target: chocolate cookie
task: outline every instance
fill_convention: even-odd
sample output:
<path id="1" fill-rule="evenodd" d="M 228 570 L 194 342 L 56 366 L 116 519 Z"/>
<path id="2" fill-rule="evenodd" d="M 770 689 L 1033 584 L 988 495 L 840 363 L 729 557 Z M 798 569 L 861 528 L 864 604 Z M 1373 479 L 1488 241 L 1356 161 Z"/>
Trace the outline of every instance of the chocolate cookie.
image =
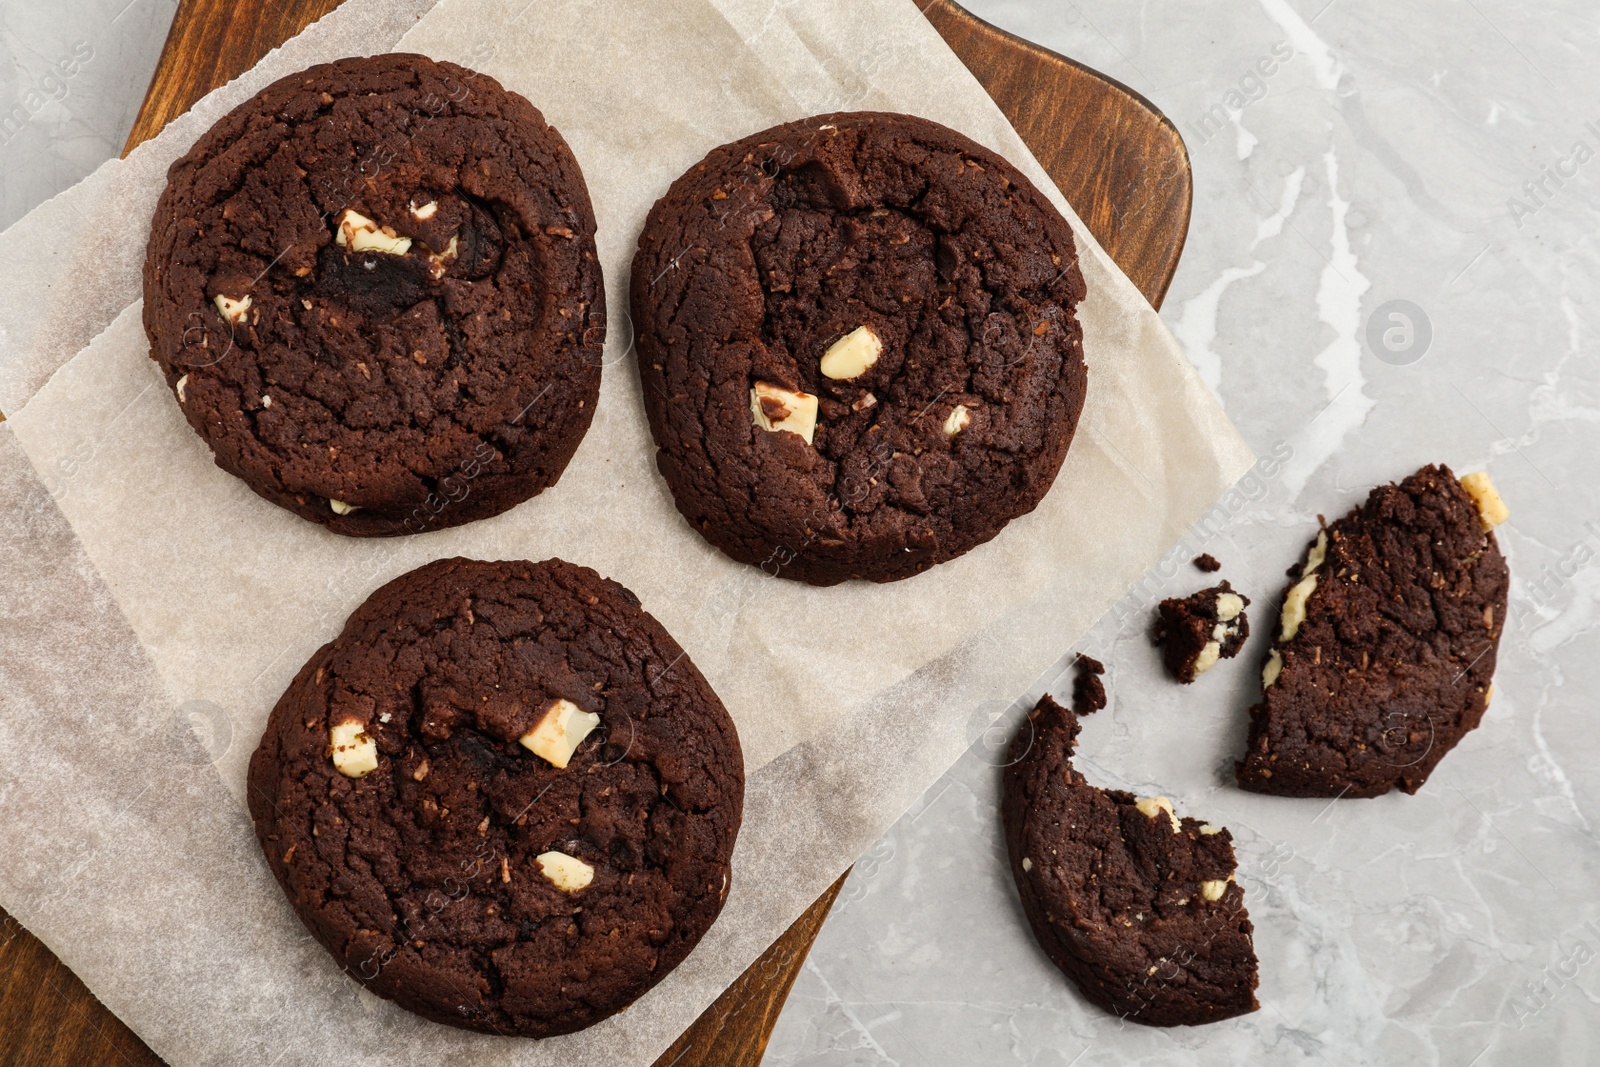
<path id="1" fill-rule="evenodd" d="M 1503 505 L 1482 473 L 1459 481 L 1446 466 L 1428 466 L 1398 484 L 1374 488 L 1364 505 L 1319 532 L 1285 593 L 1278 635 L 1263 670 L 1263 699 L 1251 708 L 1247 752 L 1236 765 L 1236 778 L 1244 789 L 1286 796 L 1379 796 L 1396 787 L 1415 794 L 1441 759 L 1481 719 L 1489 699 L 1498 643 L 1506 618 L 1509 572 L 1490 528 L 1505 517 Z"/>
<path id="2" fill-rule="evenodd" d="M 1221 585 L 1200 591 L 1186 598 L 1167 598 L 1160 603 L 1152 637 L 1154 642 L 1162 647 L 1164 664 L 1175 679 L 1182 683 L 1192 683 L 1198 675 L 1209 670 L 1221 659 L 1236 657 L 1248 637 L 1249 627 L 1245 609 L 1250 603 L 1249 599 L 1234 591 L 1226 580 Z"/>
<path id="3" fill-rule="evenodd" d="M 676 181 L 648 215 L 632 267 L 631 298 L 646 409 L 658 449 L 657 463 L 686 519 L 723 553 L 782 576 L 824 586 L 853 578 L 889 581 L 910 576 L 992 539 L 1010 520 L 1033 509 L 1049 489 L 1065 457 L 1084 400 L 1086 379 L 1076 307 L 1085 291 L 1069 224 L 1012 165 L 957 132 L 918 117 L 844 112 L 790 123 L 716 149 Z"/>
<path id="4" fill-rule="evenodd" d="M 500 513 L 556 482 L 589 426 L 598 395 L 605 304 L 588 189 L 567 144 L 531 104 L 485 75 L 417 55 L 389 54 L 319 65 L 277 81 L 218 121 L 171 169 L 155 214 L 145 263 L 143 318 L 152 353 L 190 424 L 212 449 L 216 463 L 270 501 L 340 534 L 393 535 L 451 526 Z"/>
<path id="5" fill-rule="evenodd" d="M 301 920 L 352 977 L 377 994 L 433 1020 L 482 1032 L 539 1037 L 579 1030 L 626 1007 L 680 963 L 715 920 L 728 893 L 730 860 L 742 813 L 743 765 L 737 734 L 721 703 L 681 649 L 625 587 L 564 561 L 490 563 L 450 558 L 429 564 L 385 584 L 352 614 L 342 633 L 307 662 L 274 709 L 249 768 L 249 806 L 269 864 Z"/>
<path id="6" fill-rule="evenodd" d="M 1048 696 L 1043 697 L 1013 742 L 1003 788 L 1002 815 L 1012 869 L 1024 911 L 1042 949 L 1094 1004 L 1132 1021 L 1153 1026 L 1191 1025 L 1218 1021 L 1256 1010 L 1257 964 L 1243 890 L 1233 878 L 1236 864 L 1229 831 L 1191 818 L 1178 818 L 1166 797 L 1139 798 L 1128 792 L 1093 788 L 1070 764 L 1080 722 Z"/>

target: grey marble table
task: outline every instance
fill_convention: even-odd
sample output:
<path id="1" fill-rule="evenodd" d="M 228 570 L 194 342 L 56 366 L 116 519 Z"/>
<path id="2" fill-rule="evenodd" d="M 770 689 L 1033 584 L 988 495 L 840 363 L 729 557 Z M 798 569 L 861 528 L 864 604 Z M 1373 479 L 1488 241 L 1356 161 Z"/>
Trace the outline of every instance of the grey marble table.
<path id="1" fill-rule="evenodd" d="M 966 0 L 977 14 L 1113 75 L 1156 102 L 1180 127 L 1193 155 L 1197 196 L 1188 247 L 1162 314 L 1265 464 L 1076 647 L 1107 661 L 1111 706 L 1085 726 L 1079 762 L 1093 783 L 1171 795 L 1181 811 L 1229 825 L 1237 838 L 1262 967 L 1261 1012 L 1201 1030 L 1149 1031 L 1100 1014 L 1067 986 L 1030 940 L 1005 868 L 996 812 L 1000 755 L 1022 700 L 860 860 L 781 1017 L 766 1060 L 771 1065 L 1157 1064 L 1586 1064 L 1600 1061 L 1600 736 L 1593 703 L 1600 690 L 1600 477 L 1600 367 L 1596 361 L 1600 154 L 1600 14 L 1590 2 L 1303 0 Z M 1417 795 L 1328 804 L 1248 796 L 1230 785 L 1268 625 L 1241 656 L 1184 690 L 1162 680 L 1145 634 L 1153 601 L 1203 584 L 1183 560 L 1205 548 L 1266 613 L 1320 514 L 1341 514 L 1372 486 L 1435 460 L 1491 472 L 1514 513 L 1499 535 L 1514 568 L 1512 611 L 1490 713 Z M 79 178 L 120 149 L 153 67 L 176 0 L 8 0 L 0 9 L 0 227 Z M 1028 693 L 1066 690 L 1057 667 Z"/>
<path id="2" fill-rule="evenodd" d="M 1188 245 L 1162 314 L 1258 455 L 1286 457 L 1185 540 L 1189 550 L 1152 574 L 1076 648 L 1106 661 L 1112 706 L 1085 724 L 1079 761 L 1092 783 L 1172 796 L 1181 811 L 1230 825 L 1237 839 L 1262 968 L 1259 1013 L 1209 1028 L 1162 1031 L 1121 1024 L 1081 1000 L 1033 944 L 1011 886 L 996 811 L 1005 727 L 994 727 L 857 865 L 782 1014 L 765 1062 L 771 1065 L 1177 1064 L 1426 1064 L 1443 1066 L 1600 1063 L 1600 740 L 1594 703 L 1600 690 L 1600 507 L 1600 364 L 1597 357 L 1600 209 L 1600 9 L 1578 0 L 1541 4 L 1347 0 L 965 0 L 975 14 L 1117 77 L 1155 102 L 1179 126 L 1192 154 L 1197 194 Z M 1164 681 L 1145 635 L 1152 601 L 1206 584 L 1186 562 L 1203 544 L 1266 614 L 1321 514 L 1341 514 L 1371 487 L 1435 460 L 1491 473 L 1514 513 L 1499 535 L 1514 568 L 1513 605 L 1486 722 L 1446 759 L 1420 794 L 1331 804 L 1248 796 L 1230 783 L 1271 624 L 1260 626 L 1245 654 L 1185 688 Z M 1068 692 L 1062 660 L 1032 691 Z"/>
<path id="3" fill-rule="evenodd" d="M 33 207 L 72 185 L 121 151 L 142 101 L 177 6 L 177 0 L 5 0 L 0 5 L 0 185 L 0 230 L 9 226 Z"/>

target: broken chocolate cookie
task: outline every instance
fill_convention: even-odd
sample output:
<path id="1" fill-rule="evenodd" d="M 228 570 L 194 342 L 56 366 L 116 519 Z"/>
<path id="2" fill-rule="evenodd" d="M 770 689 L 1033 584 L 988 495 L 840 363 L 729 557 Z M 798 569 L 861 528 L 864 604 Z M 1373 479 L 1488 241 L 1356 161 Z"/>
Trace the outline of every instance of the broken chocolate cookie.
<path id="1" fill-rule="evenodd" d="M 1235 767 L 1242 788 L 1285 796 L 1377 796 L 1396 788 L 1415 794 L 1444 755 L 1480 721 L 1488 703 L 1498 644 L 1506 616 L 1510 574 L 1491 528 L 1505 518 L 1505 506 L 1482 473 L 1458 480 L 1446 466 L 1426 466 L 1400 483 L 1374 488 L 1365 503 L 1317 534 L 1283 599 L 1278 634 L 1263 669 L 1263 698 L 1251 710 L 1247 752 Z"/>
<path id="2" fill-rule="evenodd" d="M 1186 598 L 1167 598 L 1160 603 L 1153 635 L 1154 642 L 1162 647 L 1165 667 L 1181 683 L 1192 683 L 1198 675 L 1210 670 L 1221 658 L 1233 658 L 1242 648 L 1249 634 L 1248 619 L 1245 612 L 1249 599 L 1234 591 L 1226 580 L 1221 585 L 1200 591 Z"/>
<path id="3" fill-rule="evenodd" d="M 1025 914 L 1042 949 L 1091 1002 L 1132 1021 L 1153 1026 L 1191 1025 L 1218 1021 L 1256 1010 L 1257 964 L 1242 887 L 1234 880 L 1236 862 L 1229 831 L 1195 819 L 1178 817 L 1166 797 L 1139 798 L 1128 792 L 1094 788 L 1070 765 L 1079 725 L 1076 715 L 1045 695 L 1015 739 L 1003 786 L 1002 816 L 1011 864 Z"/>

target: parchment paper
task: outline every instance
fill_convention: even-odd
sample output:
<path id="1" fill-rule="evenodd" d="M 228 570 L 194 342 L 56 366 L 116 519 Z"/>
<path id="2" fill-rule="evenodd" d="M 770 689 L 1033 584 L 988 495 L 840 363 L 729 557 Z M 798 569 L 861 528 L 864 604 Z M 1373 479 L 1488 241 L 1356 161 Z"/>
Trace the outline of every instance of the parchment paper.
<path id="1" fill-rule="evenodd" d="M 812 589 L 727 562 L 682 523 L 653 467 L 624 314 L 628 259 L 646 210 L 674 177 L 715 145 L 781 121 L 844 107 L 908 111 L 944 121 L 1003 153 L 1053 196 L 1054 188 L 987 96 L 908 0 L 629 0 L 449 0 L 422 19 L 397 45 L 481 68 L 531 99 L 572 143 L 595 200 L 612 322 L 601 401 L 590 433 L 559 485 L 508 514 L 455 530 L 382 543 L 339 539 L 267 504 L 213 466 L 148 359 L 136 302 L 113 313 L 108 293 L 138 296 L 138 255 L 83 256 L 18 281 L 38 311 L 0 318 L 0 397 L 8 406 L 5 507 L 18 544 L 0 573 L 20 615 L 0 637 L 6 650 L 0 897 L 170 1062 L 329 1062 L 415 1062 L 468 1052 L 486 1062 L 645 1062 L 662 1048 L 1248 467 L 1251 457 L 1154 314 L 1073 217 L 1090 294 L 1082 310 L 1091 389 L 1078 436 L 1057 483 L 1038 510 L 968 556 L 904 583 Z M 359 992 L 302 933 L 262 865 L 235 797 L 264 717 L 297 667 L 374 587 L 421 562 L 449 554 L 580 561 L 630 586 L 690 652 L 736 718 L 752 775 L 733 891 L 723 918 L 684 967 L 621 1017 L 572 1037 L 537 1044 L 465 1035 L 427 1024 Z M 216 116 L 269 79 L 327 57 L 392 48 L 408 17 L 355 0 L 187 119 L 0 236 L 0 262 L 16 266 L 47 236 L 70 247 L 114 222 L 140 247 L 164 169 Z M 50 846 L 49 826 L 85 843 L 66 866 Z"/>

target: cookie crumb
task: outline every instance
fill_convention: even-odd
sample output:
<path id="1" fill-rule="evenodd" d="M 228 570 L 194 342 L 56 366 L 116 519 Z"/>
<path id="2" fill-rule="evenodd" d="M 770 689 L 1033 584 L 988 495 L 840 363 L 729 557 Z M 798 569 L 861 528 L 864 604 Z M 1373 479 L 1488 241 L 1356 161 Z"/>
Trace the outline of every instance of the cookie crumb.
<path id="1" fill-rule="evenodd" d="M 1177 681 L 1188 685 L 1222 659 L 1237 656 L 1250 632 L 1245 611 L 1250 599 L 1238 594 L 1225 579 L 1220 585 L 1200 591 L 1186 598 L 1169 598 L 1161 601 L 1152 635 L 1153 642 L 1162 647 L 1165 666 Z"/>
<path id="2" fill-rule="evenodd" d="M 1103 674 L 1105 669 L 1101 661 L 1079 653 L 1075 662 L 1076 671 L 1072 693 L 1072 712 L 1079 717 L 1091 714 L 1106 707 L 1108 702 L 1105 687 L 1099 676 Z"/>
<path id="3" fill-rule="evenodd" d="M 1220 570 L 1222 565 L 1216 558 L 1208 553 L 1203 553 L 1193 558 L 1192 562 L 1196 568 L 1205 573 L 1214 573 Z"/>

